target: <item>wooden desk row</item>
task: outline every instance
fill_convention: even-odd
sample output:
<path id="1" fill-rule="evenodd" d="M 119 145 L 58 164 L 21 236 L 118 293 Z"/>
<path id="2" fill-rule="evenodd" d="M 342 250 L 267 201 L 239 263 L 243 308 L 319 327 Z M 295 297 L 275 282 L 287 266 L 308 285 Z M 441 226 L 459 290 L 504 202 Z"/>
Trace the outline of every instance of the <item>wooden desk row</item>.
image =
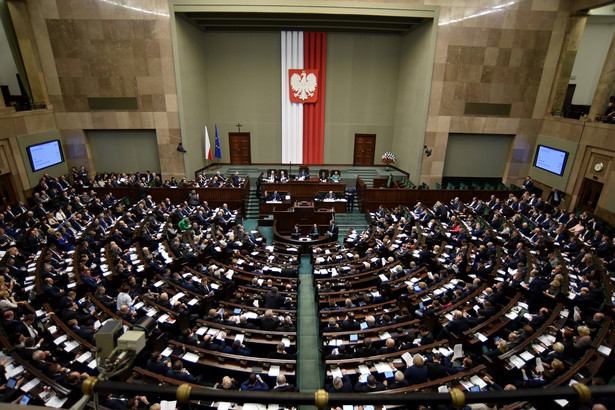
<path id="1" fill-rule="evenodd" d="M 211 208 L 221 207 L 226 202 L 230 209 L 237 209 L 245 216 L 245 210 L 244 205 L 250 193 L 250 180 L 247 176 L 241 188 L 224 187 L 216 188 L 192 188 L 188 187 L 168 188 L 149 188 L 145 190 L 145 193 L 152 196 L 152 200 L 157 203 L 167 198 L 169 198 L 173 204 L 179 204 L 187 200 L 189 193 L 194 189 L 199 196 L 201 201 L 206 200 Z M 96 192 L 99 198 L 103 198 L 107 193 L 112 193 L 117 198 L 127 197 L 132 202 L 139 200 L 142 193 L 139 188 L 132 186 L 129 187 L 91 187 L 86 190 L 88 191 L 92 190 Z"/>
<path id="2" fill-rule="evenodd" d="M 310 201 L 317 197 L 319 193 L 332 191 L 337 193 L 344 192 L 346 185 L 344 181 L 336 182 L 321 182 L 316 178 L 312 178 L 312 179 L 301 181 L 294 180 L 286 182 L 267 182 L 263 181 L 261 184 L 261 192 L 272 192 L 276 191 L 281 192 L 285 192 L 289 194 L 293 200 L 306 201 Z"/>

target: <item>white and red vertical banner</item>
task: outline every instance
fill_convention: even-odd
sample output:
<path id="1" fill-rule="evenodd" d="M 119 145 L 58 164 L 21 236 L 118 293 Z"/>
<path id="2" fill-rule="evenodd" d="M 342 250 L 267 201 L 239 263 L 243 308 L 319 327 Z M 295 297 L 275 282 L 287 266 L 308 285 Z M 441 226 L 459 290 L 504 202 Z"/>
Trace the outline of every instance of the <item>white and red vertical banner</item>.
<path id="1" fill-rule="evenodd" d="M 321 164 L 323 160 L 326 55 L 326 33 L 314 32 L 282 32 L 282 127 L 282 162 L 289 163 Z"/>
<path id="2" fill-rule="evenodd" d="M 304 41 L 304 36 L 302 31 L 281 31 L 281 80 L 282 134 L 282 163 L 302 163 L 303 157 L 303 104 L 292 102 L 289 97 L 290 88 L 289 81 L 289 69 L 303 69 L 304 53 L 303 47 Z"/>

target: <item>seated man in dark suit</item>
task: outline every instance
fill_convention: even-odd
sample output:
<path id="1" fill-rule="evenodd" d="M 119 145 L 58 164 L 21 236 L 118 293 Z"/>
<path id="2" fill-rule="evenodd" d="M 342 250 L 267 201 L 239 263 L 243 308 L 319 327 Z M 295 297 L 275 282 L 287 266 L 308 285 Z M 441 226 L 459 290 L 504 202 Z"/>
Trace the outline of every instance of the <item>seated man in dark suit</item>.
<path id="1" fill-rule="evenodd" d="M 447 371 L 451 376 L 457 373 L 463 372 L 472 368 L 473 364 L 472 359 L 468 357 L 464 358 L 461 365 L 455 365 L 454 363 L 458 357 L 454 356 L 449 360 L 445 358 L 445 367 Z"/>
<path id="2" fill-rule="evenodd" d="M 355 357 L 365 357 L 374 356 L 378 354 L 378 352 L 376 348 L 372 347 L 372 343 L 371 339 L 367 338 L 365 338 L 361 347 L 357 349 L 355 353 Z"/>
<path id="3" fill-rule="evenodd" d="M 200 375 L 195 377 L 188 372 L 188 370 L 184 369 L 184 366 L 181 360 L 177 360 L 173 363 L 173 367 L 168 370 L 166 376 L 176 380 L 180 380 L 187 383 L 199 383 Z"/>
<path id="4" fill-rule="evenodd" d="M 355 392 L 361 392 L 365 393 L 369 392 L 386 390 L 386 386 L 382 383 L 376 380 L 376 379 L 371 373 L 367 378 L 367 383 L 363 383 L 359 380 L 354 388 Z"/>
<path id="5" fill-rule="evenodd" d="M 172 368 L 167 370 L 166 377 L 167 377 L 186 382 L 187 383 L 199 383 L 199 377 L 202 376 L 195 377 L 188 372 L 184 367 L 183 369 L 183 364 L 180 360 L 176 360 L 173 364 Z"/>
<path id="6" fill-rule="evenodd" d="M 85 341 L 93 345 L 97 345 L 96 344 L 94 336 L 95 334 L 94 326 L 95 320 L 92 318 L 86 320 L 84 325 L 79 327 L 75 332 L 77 336 L 81 337 Z"/>
<path id="7" fill-rule="evenodd" d="M 58 299 L 58 300 L 63 296 L 64 296 L 65 291 L 54 285 L 54 281 L 50 278 L 47 278 L 44 280 L 44 284 L 42 288 L 44 294 L 50 299 Z"/>
<path id="8" fill-rule="evenodd" d="M 435 342 L 434 337 L 433 335 L 425 325 L 421 325 L 419 328 L 419 332 L 421 336 L 420 339 L 420 346 L 424 346 Z"/>
<path id="9" fill-rule="evenodd" d="M 282 201 L 282 199 L 280 195 L 277 191 L 274 191 L 274 192 L 271 196 L 269 200 L 272 201 Z"/>
<path id="10" fill-rule="evenodd" d="M 78 303 L 74 302 L 64 309 L 61 314 L 61 318 L 64 323 L 68 323 L 68 321 L 72 319 L 76 319 L 79 324 L 83 324 L 88 320 L 92 318 L 92 315 L 88 313 L 84 313 L 82 309 L 78 307 Z"/>
<path id="11" fill-rule="evenodd" d="M 263 307 L 269 309 L 280 309 L 285 300 L 284 296 L 279 293 L 277 286 L 272 286 L 271 291 L 265 294 Z"/>
<path id="12" fill-rule="evenodd" d="M 360 325 L 355 319 L 355 315 L 353 312 L 349 312 L 345 319 L 342 321 L 340 327 L 342 331 L 356 331 L 360 330 Z"/>
<path id="13" fill-rule="evenodd" d="M 328 326 L 323 329 L 323 333 L 328 332 L 336 332 L 340 331 L 340 328 L 336 322 L 335 318 L 329 318 L 328 322 Z"/>
<path id="14" fill-rule="evenodd" d="M 279 320 L 275 317 L 272 310 L 268 309 L 269 310 L 266 310 L 264 315 L 265 316 L 260 319 L 260 329 L 263 330 L 269 330 L 273 331 L 277 328 L 279 324 Z"/>
<path id="15" fill-rule="evenodd" d="M 239 171 L 237 171 L 231 176 L 232 186 L 235 187 L 240 187 L 242 182 L 243 182 L 241 178 L 239 176 Z"/>
<path id="16" fill-rule="evenodd" d="M 289 360 L 293 360 L 294 358 L 293 356 L 286 351 L 285 346 L 281 341 L 277 346 L 275 351 L 271 352 L 268 354 L 268 358 L 278 359 Z"/>
<path id="17" fill-rule="evenodd" d="M 225 353 L 233 354 L 237 355 L 248 356 L 252 354 L 251 349 L 242 344 L 239 340 L 235 340 L 230 346 L 228 345 L 223 348 L 222 352 Z"/>
<path id="18" fill-rule="evenodd" d="M 442 363 L 443 359 L 443 355 L 441 353 L 437 353 L 433 355 L 432 360 L 427 362 L 426 365 L 428 369 L 428 380 L 435 380 L 449 376 L 445 367 Z"/>
<path id="19" fill-rule="evenodd" d="M 151 372 L 162 375 L 166 375 L 169 370 L 170 364 L 169 362 L 164 362 L 162 357 L 159 351 L 154 351 L 146 363 L 145 369 Z"/>
<path id="20" fill-rule="evenodd" d="M 438 336 L 438 340 L 449 338 L 451 333 L 458 336 L 462 335 L 464 331 L 469 330 L 470 326 L 463 312 L 457 309 L 453 314 L 453 318 L 440 332 Z"/>
<path id="21" fill-rule="evenodd" d="M 277 376 L 276 380 L 276 384 L 273 390 L 279 392 L 296 392 L 297 388 L 293 385 L 287 383 L 286 378 L 283 374 L 281 374 Z"/>
<path id="22" fill-rule="evenodd" d="M 345 369 L 342 370 L 343 375 L 341 378 L 337 377 L 333 379 L 332 383 L 325 388 L 328 393 L 352 393 L 353 389 L 352 384 L 350 378 L 346 373 Z"/>

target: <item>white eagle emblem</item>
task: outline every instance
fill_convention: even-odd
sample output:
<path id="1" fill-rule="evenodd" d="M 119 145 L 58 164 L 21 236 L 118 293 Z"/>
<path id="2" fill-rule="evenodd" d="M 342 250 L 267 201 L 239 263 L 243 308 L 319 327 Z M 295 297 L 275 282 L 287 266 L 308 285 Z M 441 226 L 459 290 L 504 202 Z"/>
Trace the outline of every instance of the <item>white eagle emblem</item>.
<path id="1" fill-rule="evenodd" d="M 294 97 L 298 98 L 303 101 L 314 96 L 315 91 L 317 86 L 317 76 L 313 73 L 306 74 L 304 70 L 301 75 L 295 73 L 291 76 L 290 83 L 292 89 L 294 93 Z"/>

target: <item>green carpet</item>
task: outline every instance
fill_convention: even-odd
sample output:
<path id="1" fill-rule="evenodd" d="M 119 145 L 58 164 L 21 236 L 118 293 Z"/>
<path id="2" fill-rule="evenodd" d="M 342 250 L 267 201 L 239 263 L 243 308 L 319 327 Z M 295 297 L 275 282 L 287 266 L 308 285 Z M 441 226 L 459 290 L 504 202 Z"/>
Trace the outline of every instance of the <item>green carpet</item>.
<path id="1" fill-rule="evenodd" d="M 256 229 L 258 226 L 258 220 L 256 219 L 245 219 L 242 224 L 246 232 L 249 232 Z"/>
<path id="2" fill-rule="evenodd" d="M 320 355 L 320 345 L 318 306 L 316 302 L 315 291 L 313 279 L 313 268 L 310 255 L 303 255 L 300 260 L 299 275 L 300 283 L 298 291 L 297 348 L 298 352 L 297 363 L 297 386 L 301 392 L 314 392 L 323 387 L 324 373 L 324 367 Z M 266 239 L 268 244 L 272 243 L 274 230 L 270 227 L 260 227 L 260 231 Z M 247 232 L 256 228 L 258 221 L 253 219 L 247 219 L 242 223 Z M 301 409 L 316 408 L 313 406 L 300 406 Z"/>
<path id="3" fill-rule="evenodd" d="M 297 386 L 301 392 L 314 392 L 322 387 L 324 366 L 323 368 L 319 350 L 320 344 L 318 307 L 316 302 L 313 278 L 313 269 L 310 263 L 310 256 L 301 256 L 301 265 L 299 271 L 299 277 L 301 281 L 299 286 L 298 303 L 298 352 L 297 365 L 298 369 L 297 378 Z"/>

